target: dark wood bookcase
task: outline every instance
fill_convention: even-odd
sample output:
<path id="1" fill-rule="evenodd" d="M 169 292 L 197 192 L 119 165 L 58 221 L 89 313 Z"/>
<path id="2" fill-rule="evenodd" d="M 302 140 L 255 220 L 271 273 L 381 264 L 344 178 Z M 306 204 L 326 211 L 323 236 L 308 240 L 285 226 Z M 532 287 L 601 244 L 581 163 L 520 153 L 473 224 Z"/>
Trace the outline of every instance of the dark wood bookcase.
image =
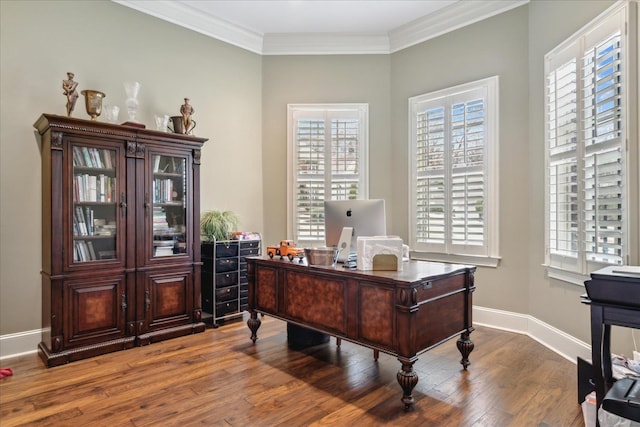
<path id="1" fill-rule="evenodd" d="M 207 139 L 55 115 L 43 114 L 34 125 L 40 136 L 42 164 L 42 340 L 38 346 L 39 354 L 48 367 L 187 334 L 204 331 L 200 300 L 201 277 L 199 182 L 201 148 Z"/>

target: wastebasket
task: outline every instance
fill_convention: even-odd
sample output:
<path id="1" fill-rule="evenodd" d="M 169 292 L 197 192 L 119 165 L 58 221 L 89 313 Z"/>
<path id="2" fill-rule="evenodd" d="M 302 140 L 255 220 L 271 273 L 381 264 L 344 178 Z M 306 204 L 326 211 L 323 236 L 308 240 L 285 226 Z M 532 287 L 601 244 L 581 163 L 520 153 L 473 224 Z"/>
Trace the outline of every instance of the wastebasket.
<path id="1" fill-rule="evenodd" d="M 598 417 L 601 427 L 640 427 L 640 378 L 623 378 L 616 381 L 604 398 L 602 404 Z"/>

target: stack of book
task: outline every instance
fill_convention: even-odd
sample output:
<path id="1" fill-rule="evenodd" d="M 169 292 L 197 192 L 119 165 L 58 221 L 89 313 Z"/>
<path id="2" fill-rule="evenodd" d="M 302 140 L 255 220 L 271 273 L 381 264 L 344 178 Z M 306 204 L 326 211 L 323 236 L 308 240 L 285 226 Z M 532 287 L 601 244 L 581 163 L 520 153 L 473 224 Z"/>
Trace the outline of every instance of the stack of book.
<path id="1" fill-rule="evenodd" d="M 173 229 L 169 227 L 165 211 L 162 207 L 154 206 L 153 209 L 153 227 L 154 239 L 153 243 L 154 247 L 154 256 L 162 256 L 173 255 L 174 242 L 173 239 Z"/>

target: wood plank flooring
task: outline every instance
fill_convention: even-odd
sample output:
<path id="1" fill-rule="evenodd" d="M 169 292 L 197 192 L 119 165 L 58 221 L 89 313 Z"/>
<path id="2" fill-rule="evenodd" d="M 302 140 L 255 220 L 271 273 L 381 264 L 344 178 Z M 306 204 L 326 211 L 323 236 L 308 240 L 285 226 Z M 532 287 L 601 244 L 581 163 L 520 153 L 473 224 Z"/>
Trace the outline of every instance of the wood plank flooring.
<path id="1" fill-rule="evenodd" d="M 4 360 L 0 365 L 14 369 L 14 375 L 0 380 L 0 426 L 5 427 L 26 425 L 33 426 L 325 426 L 583 426 L 582 413 L 576 401 L 576 366 L 523 335 L 479 327 L 470 335 L 475 344 L 468 372 L 463 371 L 454 339 L 422 355 L 415 365 L 420 380 L 414 390 L 415 410 L 404 413 L 396 372 L 401 366 L 394 357 L 381 353 L 378 361 L 373 361 L 372 350 L 344 341 L 338 349 L 333 338 L 328 343 L 297 352 L 287 348 L 286 323 L 264 316 L 255 346 L 252 342 L 244 320 L 229 322 L 217 329 L 208 329 L 202 333 L 46 369 L 36 354 Z"/>

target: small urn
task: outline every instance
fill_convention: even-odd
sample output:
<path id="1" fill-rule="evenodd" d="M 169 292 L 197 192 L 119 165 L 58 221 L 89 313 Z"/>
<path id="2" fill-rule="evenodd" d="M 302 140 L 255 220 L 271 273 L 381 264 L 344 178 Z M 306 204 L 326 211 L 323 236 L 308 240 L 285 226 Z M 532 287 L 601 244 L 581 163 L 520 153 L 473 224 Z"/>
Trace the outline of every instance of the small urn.
<path id="1" fill-rule="evenodd" d="M 94 90 L 84 90 L 80 92 L 85 98 L 85 105 L 87 113 L 91 116 L 91 120 L 95 120 L 101 114 L 102 110 L 102 100 L 106 95 L 102 92 Z"/>

